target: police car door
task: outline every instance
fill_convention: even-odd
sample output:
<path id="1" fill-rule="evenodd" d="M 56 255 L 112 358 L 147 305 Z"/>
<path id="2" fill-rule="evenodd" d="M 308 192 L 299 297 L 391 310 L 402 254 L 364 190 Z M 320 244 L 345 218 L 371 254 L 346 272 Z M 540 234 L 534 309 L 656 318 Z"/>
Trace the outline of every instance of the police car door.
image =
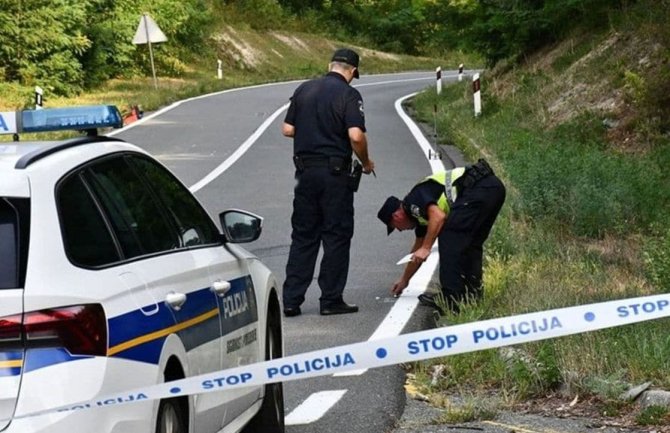
<path id="1" fill-rule="evenodd" d="M 0 431 L 4 429 L 13 415 L 20 384 L 24 350 L 21 329 L 21 324 L 23 309 L 23 284 L 25 280 L 25 270 L 28 242 L 29 219 L 28 215 L 29 203 L 28 194 L 29 190 L 27 179 L 0 173 L 0 421 Z"/>
<path id="2" fill-rule="evenodd" d="M 130 262 L 117 268 L 119 279 L 129 290 L 126 294 L 126 303 L 134 307 L 123 314 L 110 319 L 109 332 L 110 352 L 121 357 L 131 357 L 147 362 L 156 363 L 160 368 L 158 381 L 169 380 L 174 373 L 166 371 L 167 357 L 179 357 L 181 368 L 187 376 L 212 372 L 221 369 L 221 339 L 220 310 L 209 269 L 220 246 L 216 227 L 193 211 L 193 199 L 189 192 L 162 167 L 146 156 L 128 153 L 102 159 L 83 170 L 85 180 L 99 201 L 112 226 L 125 257 Z M 220 426 L 224 410 L 222 396 L 211 393 L 192 397 L 195 413 L 194 424 L 196 432 L 213 432 Z M 183 230 L 177 223 L 177 217 L 190 224 L 190 230 Z M 198 206 L 198 212 L 205 212 Z"/>
<path id="3" fill-rule="evenodd" d="M 253 283 L 245 262 L 232 254 L 221 243 L 221 237 L 213 221 L 191 193 L 166 170 L 152 161 L 141 157 L 133 157 L 132 161 L 155 188 L 160 199 L 178 229 L 181 244 L 189 249 L 193 263 L 193 278 L 201 282 L 198 287 L 208 288 L 188 296 L 183 308 L 174 312 L 179 324 L 194 320 L 194 316 L 188 312 L 196 303 L 209 303 L 211 295 L 216 298 L 220 320 L 215 330 L 213 321 L 205 322 L 201 328 L 189 328 L 179 333 L 186 345 L 198 347 L 207 334 L 213 335 L 217 332 L 221 337 L 219 349 L 220 369 L 256 362 L 260 355 L 259 345 L 257 340 L 258 312 Z M 214 408 L 224 406 L 225 411 L 219 411 L 218 420 L 221 427 L 249 408 L 259 397 L 259 388 L 243 388 L 237 390 L 199 395 L 194 396 L 197 410 L 210 411 Z"/>

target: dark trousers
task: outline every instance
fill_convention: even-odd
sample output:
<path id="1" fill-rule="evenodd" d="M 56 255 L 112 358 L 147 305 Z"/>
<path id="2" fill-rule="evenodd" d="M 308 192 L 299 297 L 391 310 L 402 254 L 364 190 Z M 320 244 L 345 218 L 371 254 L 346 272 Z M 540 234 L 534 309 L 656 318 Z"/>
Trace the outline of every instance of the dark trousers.
<path id="1" fill-rule="evenodd" d="M 354 229 L 353 191 L 348 184 L 348 176 L 332 174 L 328 167 L 311 167 L 296 173 L 296 186 L 294 192 L 292 223 L 292 241 L 286 268 L 286 279 L 283 286 L 283 307 L 299 307 L 304 301 L 306 291 L 313 278 L 319 247 L 323 245 L 323 251 L 318 280 L 321 291 L 320 306 L 324 308 L 343 302 L 342 295 L 348 276 L 351 240 Z"/>
<path id="2" fill-rule="evenodd" d="M 453 310 L 457 310 L 457 304 L 464 301 L 481 297 L 482 293 L 482 271 L 483 245 L 489 234 L 497 216 L 504 202 L 506 193 L 504 185 L 496 176 L 491 175 L 460 192 L 450 211 L 446 222 L 439 236 L 440 272 L 440 281 L 442 288 L 442 292 L 448 304 Z"/>

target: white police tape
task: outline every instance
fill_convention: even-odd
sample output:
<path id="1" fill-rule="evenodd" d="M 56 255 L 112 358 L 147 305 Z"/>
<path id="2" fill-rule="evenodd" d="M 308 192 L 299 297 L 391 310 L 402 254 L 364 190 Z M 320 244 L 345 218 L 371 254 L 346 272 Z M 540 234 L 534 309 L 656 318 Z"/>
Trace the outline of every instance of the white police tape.
<path id="1" fill-rule="evenodd" d="M 391 338 L 362 342 L 290 356 L 247 366 L 238 367 L 175 381 L 103 396 L 94 400 L 77 402 L 63 406 L 22 414 L 16 414 L 14 418 L 22 418 L 49 413 L 88 410 L 99 407 L 227 390 L 334 374 L 359 369 L 374 368 L 453 355 L 571 335 L 641 322 L 670 316 L 670 293 L 549 310 L 445 327 L 401 335 Z"/>

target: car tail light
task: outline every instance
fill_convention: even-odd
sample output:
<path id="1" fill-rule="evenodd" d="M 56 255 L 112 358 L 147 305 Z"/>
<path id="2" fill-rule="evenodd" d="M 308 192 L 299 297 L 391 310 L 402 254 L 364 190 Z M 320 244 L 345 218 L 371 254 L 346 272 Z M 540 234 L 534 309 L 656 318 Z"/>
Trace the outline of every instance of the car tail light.
<path id="1" fill-rule="evenodd" d="M 26 313 L 23 322 L 26 343 L 27 347 L 62 347 L 68 350 L 71 355 L 83 355 L 106 356 L 107 350 L 107 323 L 103 308 L 98 304 L 90 304 L 50 309 Z"/>
<path id="2" fill-rule="evenodd" d="M 0 345 L 4 347 L 9 346 L 14 346 L 21 347 L 22 327 L 22 315 L 13 315 L 15 316 L 0 317 Z"/>

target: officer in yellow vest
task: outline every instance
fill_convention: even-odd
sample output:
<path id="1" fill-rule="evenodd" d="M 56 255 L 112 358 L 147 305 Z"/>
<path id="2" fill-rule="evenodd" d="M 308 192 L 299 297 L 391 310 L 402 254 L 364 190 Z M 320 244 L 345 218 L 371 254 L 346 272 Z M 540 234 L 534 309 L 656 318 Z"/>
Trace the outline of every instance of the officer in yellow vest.
<path id="1" fill-rule="evenodd" d="M 413 258 L 406 266 L 402 275 L 392 286 L 391 293 L 399 296 L 408 285 L 411 278 L 430 254 L 434 240 L 439 239 L 440 271 L 440 281 L 444 298 L 448 307 L 457 312 L 459 303 L 482 297 L 482 267 L 483 245 L 505 200 L 505 187 L 484 159 L 480 159 L 477 163 L 466 167 L 459 167 L 427 177 L 413 187 L 403 200 L 390 196 L 378 212 L 378 217 L 387 227 L 387 235 L 395 229 L 400 231 L 414 229 L 416 238 L 411 250 Z M 442 312 L 434 298 L 425 293 L 418 297 L 422 304 L 430 306 Z"/>

